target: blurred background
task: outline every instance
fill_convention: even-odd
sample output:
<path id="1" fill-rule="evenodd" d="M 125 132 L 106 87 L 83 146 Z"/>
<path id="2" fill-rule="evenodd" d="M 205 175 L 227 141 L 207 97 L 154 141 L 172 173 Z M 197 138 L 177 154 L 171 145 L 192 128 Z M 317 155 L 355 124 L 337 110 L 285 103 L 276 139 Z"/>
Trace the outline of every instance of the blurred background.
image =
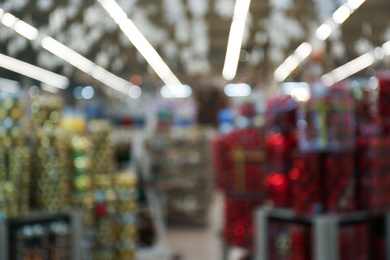
<path id="1" fill-rule="evenodd" d="M 390 3 L 386 0 L 227 0 L 0 0 L 0 260 L 27 259 L 141 259 L 166 260 L 182 259 L 231 260 L 390 259 L 390 173 L 389 169 L 390 143 Z"/>

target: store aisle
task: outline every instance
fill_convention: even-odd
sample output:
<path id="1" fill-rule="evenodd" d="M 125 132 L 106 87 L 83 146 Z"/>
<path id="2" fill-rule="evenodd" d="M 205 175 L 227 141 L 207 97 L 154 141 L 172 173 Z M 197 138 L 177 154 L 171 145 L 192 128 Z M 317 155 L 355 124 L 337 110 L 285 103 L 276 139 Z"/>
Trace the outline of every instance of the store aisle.
<path id="1" fill-rule="evenodd" d="M 181 227 L 169 228 L 167 236 L 169 246 L 173 254 L 177 256 L 176 260 L 215 260 L 222 259 L 222 244 L 219 235 L 219 231 L 222 224 L 222 196 L 216 193 L 213 197 L 209 212 L 209 224 L 205 227 L 200 228 L 192 227 Z"/>

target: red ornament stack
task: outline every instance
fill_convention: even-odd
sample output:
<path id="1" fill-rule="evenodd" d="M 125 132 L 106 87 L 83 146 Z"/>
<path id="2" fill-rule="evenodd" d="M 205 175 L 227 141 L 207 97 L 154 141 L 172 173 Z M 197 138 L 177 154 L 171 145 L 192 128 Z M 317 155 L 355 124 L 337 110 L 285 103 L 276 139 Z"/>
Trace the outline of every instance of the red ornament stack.
<path id="1" fill-rule="evenodd" d="M 274 206 L 281 207 L 286 207 L 291 205 L 291 197 L 290 180 L 288 176 L 289 169 L 291 168 L 292 156 L 292 152 L 296 145 L 296 141 L 293 135 L 281 134 L 268 134 L 267 139 L 267 150 L 268 172 L 267 177 L 265 181 L 267 196 L 267 200 L 272 201 Z"/>
<path id="2" fill-rule="evenodd" d="M 371 260 L 374 258 L 370 258 L 369 241 L 369 227 L 368 223 L 363 222 L 363 223 L 344 225 L 339 226 L 339 259 L 346 260 Z"/>
<path id="3" fill-rule="evenodd" d="M 310 225 L 284 221 L 276 220 L 270 220 L 268 226 L 268 237 L 269 235 L 268 244 L 269 253 L 268 260 L 308 260 L 312 259 L 312 229 Z"/>
<path id="4" fill-rule="evenodd" d="M 371 136 L 367 138 L 365 143 L 361 143 L 358 152 L 359 191 L 361 195 L 359 200 L 361 209 L 364 210 L 368 210 L 377 213 L 383 213 L 389 210 L 390 206 L 390 171 L 389 173 L 390 165 L 390 160 L 387 158 L 390 153 L 390 137 Z"/>
<path id="5" fill-rule="evenodd" d="M 293 203 L 293 207 L 296 212 L 301 213 L 334 212 L 353 212 L 356 208 L 355 183 L 354 168 L 354 153 L 336 153 L 301 154 L 297 153 L 294 164 L 294 168 L 290 171 L 289 176 L 292 181 Z"/>
<path id="6" fill-rule="evenodd" d="M 213 161 L 212 159 L 214 173 L 216 178 L 216 184 L 217 188 L 223 191 L 226 191 L 228 186 L 228 176 L 232 176 L 232 173 L 228 173 L 233 170 L 233 162 L 230 153 L 229 147 L 227 141 L 226 135 L 217 135 L 212 141 L 212 151 Z"/>
<path id="7" fill-rule="evenodd" d="M 252 198 L 248 198 L 237 196 L 230 196 L 225 196 L 225 203 L 224 207 L 225 211 L 225 223 L 223 232 L 223 236 L 224 240 L 228 245 L 241 247 L 253 250 L 254 243 L 253 238 L 254 226 L 253 211 L 256 207 L 260 205 L 262 201 Z"/>
<path id="8" fill-rule="evenodd" d="M 289 173 L 289 177 L 292 183 L 292 188 L 293 208 L 296 212 L 301 213 L 315 213 L 323 211 L 324 205 L 322 198 L 321 189 L 322 184 L 321 179 L 320 169 L 321 165 L 320 158 L 318 154 L 305 154 L 297 152 L 296 157 L 294 160 L 294 168 L 291 169 Z"/>

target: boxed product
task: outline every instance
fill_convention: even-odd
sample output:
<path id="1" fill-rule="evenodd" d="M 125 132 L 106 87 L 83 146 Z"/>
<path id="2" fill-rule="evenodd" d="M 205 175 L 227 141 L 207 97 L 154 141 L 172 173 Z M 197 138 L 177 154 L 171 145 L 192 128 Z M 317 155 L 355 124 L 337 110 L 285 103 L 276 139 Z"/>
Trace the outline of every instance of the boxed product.
<path id="1" fill-rule="evenodd" d="M 332 151 L 336 152 L 343 151 L 351 151 L 355 149 L 355 114 L 354 101 L 348 92 L 342 89 L 332 89 L 322 96 L 317 96 L 312 98 L 301 106 L 298 113 L 297 120 L 299 148 L 304 151 Z"/>
<path id="2" fill-rule="evenodd" d="M 254 245 L 254 220 L 253 215 L 254 209 L 258 207 L 262 202 L 262 198 L 258 199 L 251 197 L 240 196 L 234 195 L 229 195 L 224 198 L 225 221 L 223 231 L 223 238 L 225 243 L 230 246 L 235 246 L 244 248 L 252 250 Z"/>
<path id="3" fill-rule="evenodd" d="M 329 153 L 309 154 L 297 152 L 294 162 L 294 167 L 289 171 L 289 176 L 292 181 L 292 190 L 293 206 L 294 210 L 301 213 L 324 212 L 350 212 L 357 209 L 356 196 L 356 187 L 354 171 L 355 165 L 354 153 Z"/>

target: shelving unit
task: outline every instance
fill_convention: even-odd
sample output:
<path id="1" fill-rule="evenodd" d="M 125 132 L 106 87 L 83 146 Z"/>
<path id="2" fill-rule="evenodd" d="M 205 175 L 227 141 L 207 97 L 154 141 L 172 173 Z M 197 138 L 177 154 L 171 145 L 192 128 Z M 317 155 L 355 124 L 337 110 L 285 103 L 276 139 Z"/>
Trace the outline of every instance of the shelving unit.
<path id="1" fill-rule="evenodd" d="M 54 214 L 38 212 L 32 213 L 28 215 L 22 217 L 10 218 L 4 218 L 0 219 L 0 260 L 10 260 L 11 232 L 16 228 L 21 228 L 25 226 L 28 226 L 40 224 L 48 224 L 60 221 L 63 221 L 69 224 L 70 228 L 70 236 L 69 241 L 71 244 L 71 260 L 82 260 L 82 249 L 83 227 L 83 217 L 82 212 L 74 211 L 70 213 L 62 213 Z"/>
<path id="2" fill-rule="evenodd" d="M 390 241 L 390 212 L 383 214 L 371 214 L 367 212 L 361 212 L 346 214 L 315 214 L 299 215 L 288 209 L 273 209 L 259 208 L 255 213 L 255 219 L 256 227 L 255 231 L 256 243 L 255 260 L 268 260 L 269 259 L 269 222 L 271 219 L 281 221 L 288 223 L 297 223 L 311 226 L 312 259 L 317 260 L 343 260 L 340 256 L 339 238 L 340 234 L 340 225 L 350 224 L 351 225 L 371 220 L 377 217 L 383 217 L 385 220 L 385 240 L 386 246 Z M 390 260 L 390 251 L 389 247 L 386 247 L 386 260 Z"/>

